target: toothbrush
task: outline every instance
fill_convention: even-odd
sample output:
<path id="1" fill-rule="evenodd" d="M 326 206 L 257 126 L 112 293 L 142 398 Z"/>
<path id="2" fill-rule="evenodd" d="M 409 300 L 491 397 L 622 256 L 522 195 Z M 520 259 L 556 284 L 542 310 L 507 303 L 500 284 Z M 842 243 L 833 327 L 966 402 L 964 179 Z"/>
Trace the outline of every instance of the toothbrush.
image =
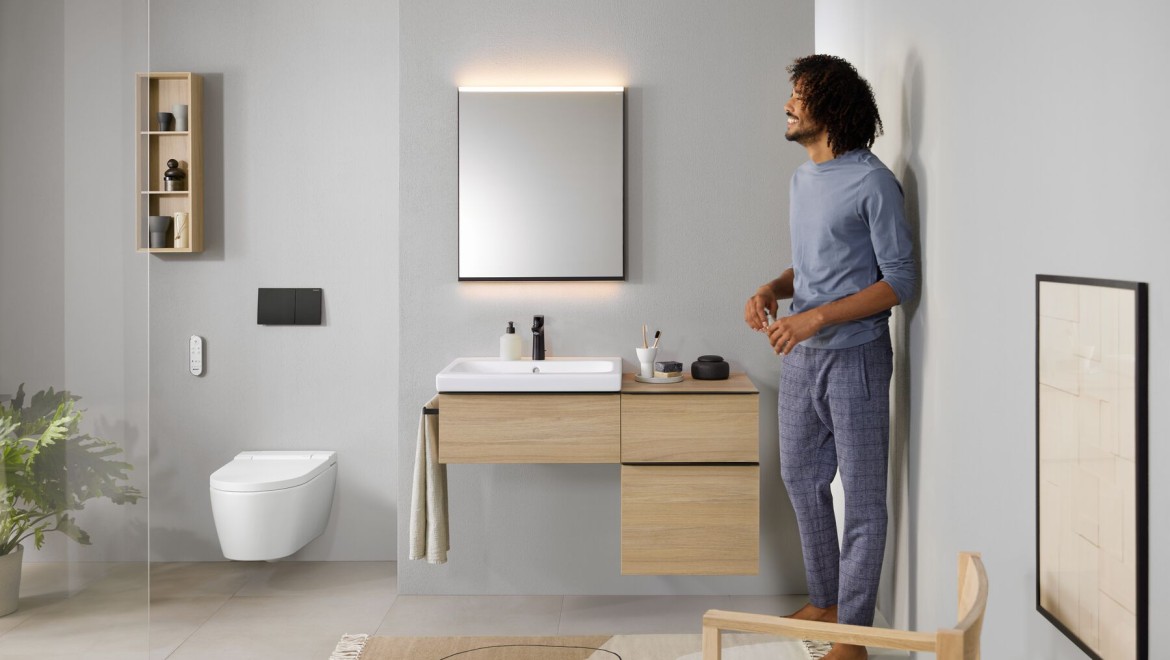
<path id="1" fill-rule="evenodd" d="M 647 339 L 647 328 L 645 322 L 642 328 L 643 339 L 644 349 L 649 347 Z"/>
<path id="2" fill-rule="evenodd" d="M 656 331 L 654 336 L 654 340 L 653 344 L 650 348 L 657 348 L 661 332 L 662 331 Z"/>

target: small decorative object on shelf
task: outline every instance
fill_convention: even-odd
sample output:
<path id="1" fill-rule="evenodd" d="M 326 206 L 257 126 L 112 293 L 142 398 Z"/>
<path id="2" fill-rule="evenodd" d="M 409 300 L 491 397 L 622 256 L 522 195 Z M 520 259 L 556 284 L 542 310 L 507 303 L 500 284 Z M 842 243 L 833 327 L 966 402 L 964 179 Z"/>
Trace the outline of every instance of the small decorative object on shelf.
<path id="1" fill-rule="evenodd" d="M 186 174 L 179 166 L 179 162 L 174 159 L 167 160 L 167 169 L 164 174 L 164 191 L 182 191 L 186 190 Z"/>
<path id="2" fill-rule="evenodd" d="M 149 216 L 148 220 L 149 238 L 149 248 L 164 248 L 168 247 L 167 242 L 168 235 L 172 221 L 172 216 Z"/>
<path id="3" fill-rule="evenodd" d="M 189 213 L 185 212 L 175 212 L 173 216 L 174 238 L 173 243 L 173 247 L 177 249 L 185 249 L 190 247 L 189 236 Z"/>
<path id="4" fill-rule="evenodd" d="M 175 121 L 174 131 L 188 131 L 188 104 L 174 104 L 172 107 L 172 111 Z"/>
<path id="5" fill-rule="evenodd" d="M 173 116 L 171 112 L 157 112 L 158 131 L 171 131 L 170 127 Z"/>

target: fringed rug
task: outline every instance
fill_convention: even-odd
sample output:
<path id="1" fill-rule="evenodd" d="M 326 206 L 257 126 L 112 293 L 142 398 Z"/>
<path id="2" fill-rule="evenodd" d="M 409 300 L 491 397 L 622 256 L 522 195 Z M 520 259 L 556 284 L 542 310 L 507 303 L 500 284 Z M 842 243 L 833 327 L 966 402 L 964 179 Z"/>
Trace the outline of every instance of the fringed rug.
<path id="1" fill-rule="evenodd" d="M 460 660 L 702 660 L 701 635 L 695 634 L 526 637 L 387 637 L 363 635 L 344 635 L 329 660 L 446 660 L 456 657 Z M 723 633 L 723 660 L 818 660 L 830 649 L 828 645 L 815 642 L 803 642 L 786 638 L 754 634 Z"/>

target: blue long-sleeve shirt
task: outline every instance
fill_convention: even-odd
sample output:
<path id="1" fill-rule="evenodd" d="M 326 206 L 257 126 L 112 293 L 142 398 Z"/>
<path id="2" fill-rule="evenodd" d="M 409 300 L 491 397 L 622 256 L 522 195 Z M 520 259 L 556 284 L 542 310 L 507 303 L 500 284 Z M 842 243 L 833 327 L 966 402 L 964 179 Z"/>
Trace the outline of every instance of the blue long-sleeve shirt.
<path id="1" fill-rule="evenodd" d="M 790 309 L 795 314 L 855 294 L 878 281 L 886 281 L 901 303 L 914 294 L 917 277 L 909 228 L 905 219 L 903 191 L 892 173 L 869 149 L 857 149 L 820 164 L 808 160 L 797 169 L 791 180 L 790 226 L 793 252 L 794 292 Z M 890 312 L 885 311 L 866 318 L 828 326 L 804 342 L 807 347 L 838 349 L 860 345 L 878 337 L 885 330 Z"/>

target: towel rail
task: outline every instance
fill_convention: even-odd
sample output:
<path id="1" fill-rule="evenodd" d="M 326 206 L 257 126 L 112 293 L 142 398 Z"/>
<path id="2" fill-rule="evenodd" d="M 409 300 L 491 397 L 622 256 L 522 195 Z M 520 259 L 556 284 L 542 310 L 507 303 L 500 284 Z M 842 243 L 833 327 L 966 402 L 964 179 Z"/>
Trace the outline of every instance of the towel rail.
<path id="1" fill-rule="evenodd" d="M 439 408 L 430 408 L 423 406 L 423 415 L 439 415 Z"/>

